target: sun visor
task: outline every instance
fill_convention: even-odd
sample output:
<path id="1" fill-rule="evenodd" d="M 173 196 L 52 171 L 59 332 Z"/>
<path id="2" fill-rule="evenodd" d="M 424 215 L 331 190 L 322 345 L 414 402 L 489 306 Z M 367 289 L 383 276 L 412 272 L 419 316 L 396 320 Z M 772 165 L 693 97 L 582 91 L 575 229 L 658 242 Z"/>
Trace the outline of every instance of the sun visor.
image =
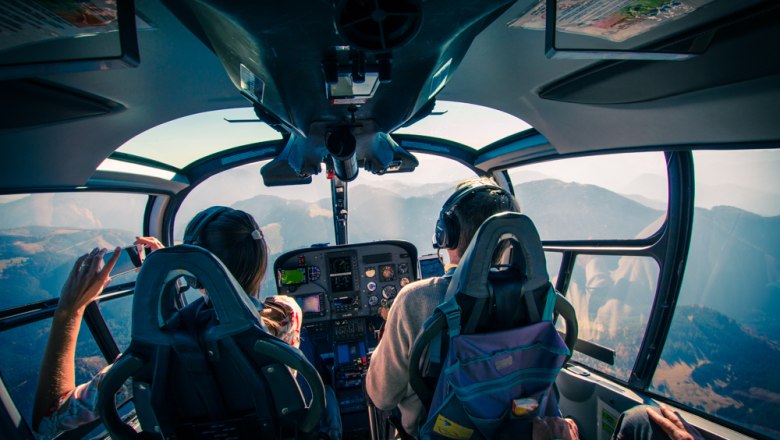
<path id="1" fill-rule="evenodd" d="M 411 172 L 420 164 L 416 157 L 398 145 L 392 137 L 385 133 L 375 133 L 366 148 L 367 153 L 362 160 L 362 166 L 365 170 L 376 174 L 380 174 L 402 172 Z"/>
<path id="2" fill-rule="evenodd" d="M 312 180 L 312 175 L 319 174 L 325 153 L 324 145 L 312 145 L 312 139 L 293 134 L 289 138 L 287 143 L 279 156 L 269 163 L 263 166 L 260 171 L 265 185 L 269 187 L 276 186 L 309 184 Z"/>

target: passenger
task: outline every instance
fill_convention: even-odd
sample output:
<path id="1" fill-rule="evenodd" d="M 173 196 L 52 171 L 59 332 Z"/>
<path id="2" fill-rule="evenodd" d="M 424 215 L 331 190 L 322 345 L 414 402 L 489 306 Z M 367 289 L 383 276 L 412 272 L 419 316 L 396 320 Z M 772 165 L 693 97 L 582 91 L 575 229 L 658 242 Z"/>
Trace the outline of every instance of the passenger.
<path id="1" fill-rule="evenodd" d="M 77 260 L 63 287 L 42 361 L 33 412 L 33 427 L 40 436 L 52 437 L 63 431 L 70 430 L 97 419 L 97 395 L 101 382 L 111 365 L 105 368 L 89 382 L 76 386 L 74 372 L 76 343 L 84 311 L 87 305 L 98 297 L 110 280 L 109 275 L 122 249 L 118 247 L 112 258 L 104 265 L 103 258 L 108 250 L 96 248 Z M 257 299 L 267 265 L 268 249 L 263 235 L 254 219 L 245 212 L 228 208 L 215 208 L 199 213 L 187 227 L 185 237 L 191 235 L 192 229 L 206 215 L 219 209 L 209 221 L 201 226 L 199 234 L 190 241 L 209 250 L 221 260 L 248 295 Z M 267 298 L 261 316 L 269 332 L 295 347 L 299 347 L 302 312 L 295 300 L 285 296 Z M 163 247 L 155 237 L 138 237 L 135 244 L 154 251 Z"/>
<path id="2" fill-rule="evenodd" d="M 477 229 L 489 217 L 499 212 L 512 211 L 519 212 L 519 207 L 515 200 L 505 192 L 499 190 L 477 191 L 450 207 L 452 201 L 466 185 L 496 184 L 488 179 L 472 179 L 459 184 L 456 191 L 444 205 L 443 210 L 450 208 L 459 226 L 459 232 L 456 244 L 447 251 L 451 262 L 445 268 L 445 275 L 414 282 L 406 286 L 399 292 L 387 314 L 383 335 L 372 356 L 366 379 L 366 390 L 373 404 L 382 411 L 400 410 L 402 427 L 406 434 L 417 438 L 419 424 L 423 423 L 426 416 L 423 405 L 409 384 L 409 360 L 414 342 L 422 331 L 423 323 L 443 300 L 451 277 Z M 639 406 L 626 412 L 618 423 L 619 429 L 612 438 L 616 440 L 702 440 L 701 434 L 663 405 L 660 412 L 647 406 Z M 554 439 L 579 440 L 578 427 L 573 420 L 555 417 L 536 418 L 533 424 L 533 439 L 545 440 Z"/>
<path id="3" fill-rule="evenodd" d="M 639 405 L 623 413 L 619 419 L 613 440 L 703 440 L 703 436 L 697 429 L 686 422 L 680 416 L 662 403 L 658 409 L 647 405 Z"/>
<path id="4" fill-rule="evenodd" d="M 639 405 L 621 414 L 611 440 L 705 440 L 697 429 L 686 422 L 677 414 L 662 403 L 659 409 L 646 405 Z M 563 419 L 555 417 L 547 417 L 543 419 L 538 418 L 533 421 L 533 440 L 553 439 L 572 440 L 579 440 L 579 434 L 577 426 L 571 419 Z"/>
<path id="5" fill-rule="evenodd" d="M 509 193 L 499 188 L 483 188 L 487 185 L 496 186 L 491 179 L 470 179 L 458 185 L 455 193 L 447 200 L 442 210 L 447 212 L 455 227 L 449 232 L 453 235 L 448 252 L 450 263 L 445 268 L 445 276 L 429 278 L 411 283 L 401 289 L 390 308 L 382 338 L 372 356 L 366 379 L 366 390 L 373 404 L 381 410 L 388 411 L 399 407 L 403 429 L 410 435 L 416 437 L 418 433 L 418 425 L 425 421 L 425 412 L 421 402 L 409 384 L 409 360 L 413 344 L 422 330 L 424 322 L 444 299 L 452 274 L 478 228 L 488 217 L 501 212 L 512 211 L 519 212 L 519 206 Z M 465 192 L 469 186 L 482 189 Z"/>

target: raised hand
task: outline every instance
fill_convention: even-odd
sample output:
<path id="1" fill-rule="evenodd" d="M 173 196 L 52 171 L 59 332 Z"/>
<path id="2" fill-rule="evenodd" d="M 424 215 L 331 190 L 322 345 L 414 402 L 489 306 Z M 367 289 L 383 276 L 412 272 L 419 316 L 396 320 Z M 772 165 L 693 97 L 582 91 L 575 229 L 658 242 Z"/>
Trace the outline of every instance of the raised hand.
<path id="1" fill-rule="evenodd" d="M 80 257 L 74 265 L 62 289 L 58 309 L 70 313 L 76 313 L 81 311 L 102 292 L 103 288 L 111 281 L 109 275 L 115 264 L 120 254 L 121 248 L 117 247 L 111 259 L 104 266 L 103 259 L 108 249 L 94 248 L 91 252 Z"/>

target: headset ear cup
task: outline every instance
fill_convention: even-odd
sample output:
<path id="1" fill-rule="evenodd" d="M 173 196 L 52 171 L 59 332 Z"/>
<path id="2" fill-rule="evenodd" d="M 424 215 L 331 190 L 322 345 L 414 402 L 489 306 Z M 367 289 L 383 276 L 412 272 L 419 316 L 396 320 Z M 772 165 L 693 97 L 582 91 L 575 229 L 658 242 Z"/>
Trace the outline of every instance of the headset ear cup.
<path id="1" fill-rule="evenodd" d="M 437 249 L 441 249 L 444 247 L 446 239 L 446 231 L 444 230 L 445 226 L 441 212 L 436 222 L 435 229 L 433 239 L 433 247 Z"/>
<path id="2" fill-rule="evenodd" d="M 504 189 L 496 185 L 478 181 L 461 187 L 454 192 L 447 200 L 443 206 L 436 224 L 433 242 L 434 246 L 439 249 L 455 249 L 458 244 L 460 232 L 460 227 L 458 219 L 455 213 L 455 209 L 458 204 L 465 199 L 475 193 L 483 191 L 498 191 L 502 195 L 495 200 L 497 211 L 511 211 L 520 212 L 518 203 L 511 193 Z"/>
<path id="3" fill-rule="evenodd" d="M 458 244 L 460 232 L 459 224 L 457 218 L 454 213 L 446 213 L 443 217 L 443 222 L 445 226 L 445 242 L 444 249 L 455 249 Z"/>

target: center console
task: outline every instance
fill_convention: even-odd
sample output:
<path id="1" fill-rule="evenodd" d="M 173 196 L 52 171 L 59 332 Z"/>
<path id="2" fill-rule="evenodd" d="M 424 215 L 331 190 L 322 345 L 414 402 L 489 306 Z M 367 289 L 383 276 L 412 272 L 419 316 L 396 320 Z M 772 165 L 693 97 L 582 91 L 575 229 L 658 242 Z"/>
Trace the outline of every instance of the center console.
<path id="1" fill-rule="evenodd" d="M 285 253 L 276 259 L 274 266 L 278 293 L 295 298 L 304 313 L 303 326 L 317 353 L 327 366 L 331 376 L 322 379 L 334 387 L 340 406 L 342 417 L 367 411 L 363 393 L 363 377 L 368 353 L 377 345 L 376 334 L 383 321 L 378 312 L 383 302 L 394 299 L 403 286 L 417 279 L 417 250 L 411 243 L 400 241 L 379 241 L 370 243 L 301 249 Z"/>

